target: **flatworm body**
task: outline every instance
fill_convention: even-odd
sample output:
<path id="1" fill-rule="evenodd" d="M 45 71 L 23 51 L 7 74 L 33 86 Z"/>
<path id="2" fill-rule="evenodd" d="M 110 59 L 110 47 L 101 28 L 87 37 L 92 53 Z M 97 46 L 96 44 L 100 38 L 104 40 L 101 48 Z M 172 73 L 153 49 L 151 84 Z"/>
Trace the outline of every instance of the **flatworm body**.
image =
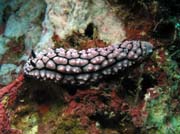
<path id="1" fill-rule="evenodd" d="M 101 48 L 91 48 L 84 50 L 79 51 L 74 49 L 70 49 L 66 50 L 62 48 L 51 49 L 41 52 L 38 54 L 33 54 L 31 58 L 27 62 L 24 67 L 24 74 L 27 76 L 31 76 L 36 78 L 45 80 L 48 79 L 58 81 L 63 84 L 80 85 L 84 85 L 92 83 L 97 81 L 108 75 L 115 74 L 131 66 L 138 61 L 140 61 L 152 53 L 153 46 L 149 42 L 143 41 L 138 41 L 132 40 L 134 41 L 123 41 L 122 43 L 115 45 L 111 45 L 107 47 Z"/>

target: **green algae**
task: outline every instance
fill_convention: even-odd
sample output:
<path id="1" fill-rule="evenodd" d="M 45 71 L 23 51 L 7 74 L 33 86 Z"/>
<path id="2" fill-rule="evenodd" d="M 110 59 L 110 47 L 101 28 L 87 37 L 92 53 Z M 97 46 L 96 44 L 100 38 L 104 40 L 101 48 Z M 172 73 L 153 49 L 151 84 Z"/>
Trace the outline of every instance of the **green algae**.
<path id="1" fill-rule="evenodd" d="M 80 125 L 80 121 L 76 118 L 76 119 L 71 118 L 63 119 L 62 118 L 58 121 L 60 122 L 58 125 L 57 131 L 56 129 L 53 133 L 54 134 L 63 134 L 67 133 L 72 134 L 86 134 L 87 132 L 87 130 Z"/>
<path id="2" fill-rule="evenodd" d="M 37 113 L 35 112 L 36 113 L 27 114 L 19 118 L 17 124 L 16 124 L 11 127 L 20 128 L 22 130 L 23 134 L 37 134 L 38 132 L 38 126 L 39 118 Z"/>
<path id="3" fill-rule="evenodd" d="M 163 65 L 160 66 L 161 69 L 165 72 L 168 77 L 168 83 L 164 83 L 167 85 L 155 87 L 156 88 L 160 94 L 159 97 L 148 102 L 147 110 L 149 113 L 148 119 L 146 123 L 146 127 L 147 125 L 150 129 L 149 134 L 153 133 L 156 134 L 179 134 L 180 132 L 180 115 L 175 112 L 176 111 L 176 107 L 172 106 L 172 102 L 178 98 L 180 98 L 176 95 L 178 95 L 180 79 L 180 75 L 178 71 L 178 67 L 176 63 L 169 56 L 166 60 Z"/>

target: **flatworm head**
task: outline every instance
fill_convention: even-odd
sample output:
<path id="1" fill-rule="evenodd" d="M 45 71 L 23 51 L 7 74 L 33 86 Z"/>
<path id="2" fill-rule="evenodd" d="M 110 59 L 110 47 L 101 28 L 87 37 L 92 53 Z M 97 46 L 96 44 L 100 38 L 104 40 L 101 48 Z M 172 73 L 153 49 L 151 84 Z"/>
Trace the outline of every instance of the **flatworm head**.
<path id="1" fill-rule="evenodd" d="M 108 75 L 116 74 L 121 71 L 131 66 L 137 62 L 142 60 L 152 53 L 153 47 L 151 43 L 144 41 L 136 41 L 123 41 L 122 43 L 115 45 L 111 45 L 107 47 L 101 48 L 91 48 L 84 50 L 79 51 L 74 49 L 70 49 L 66 50 L 62 48 L 50 49 L 41 52 L 37 54 L 32 53 L 34 54 L 27 62 L 24 66 L 24 74 L 27 76 L 38 78 L 38 79 L 58 81 L 63 84 L 80 85 L 84 85 L 92 83 L 97 81 Z"/>

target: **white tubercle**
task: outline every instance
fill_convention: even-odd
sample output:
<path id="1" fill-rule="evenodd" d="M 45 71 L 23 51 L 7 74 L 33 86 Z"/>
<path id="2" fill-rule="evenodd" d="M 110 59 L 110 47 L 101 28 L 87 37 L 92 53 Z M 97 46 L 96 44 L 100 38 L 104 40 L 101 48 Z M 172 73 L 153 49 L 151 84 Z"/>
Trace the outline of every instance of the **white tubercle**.
<path id="1" fill-rule="evenodd" d="M 79 73 L 83 71 L 78 67 L 72 67 L 72 72 L 75 73 Z"/>
<path id="2" fill-rule="evenodd" d="M 134 55 L 135 55 L 134 51 L 130 51 L 128 54 L 128 59 L 134 59 Z"/>
<path id="3" fill-rule="evenodd" d="M 40 76 L 43 78 L 45 76 L 46 72 L 46 70 L 40 70 Z"/>
<path id="4" fill-rule="evenodd" d="M 47 55 L 47 57 L 52 58 L 57 55 L 53 52 L 48 52 Z"/>
<path id="5" fill-rule="evenodd" d="M 87 65 L 82 69 L 86 72 L 93 71 L 94 70 L 94 66 L 91 64 L 89 64 Z"/>
<path id="6" fill-rule="evenodd" d="M 118 60 L 120 60 L 126 57 L 127 54 L 125 52 L 121 52 L 117 57 Z"/>
<path id="7" fill-rule="evenodd" d="M 65 72 L 65 66 L 61 65 L 58 65 L 57 68 L 58 71 L 61 72 Z"/>
<path id="8" fill-rule="evenodd" d="M 54 57 L 53 59 L 56 64 L 64 64 L 64 65 L 68 63 L 66 62 L 68 62 L 66 58 L 58 57 Z"/>
<path id="9" fill-rule="evenodd" d="M 49 59 L 48 57 L 44 56 L 43 55 L 42 60 L 45 64 Z"/>
<path id="10" fill-rule="evenodd" d="M 61 80 L 62 78 L 62 76 L 58 73 L 56 73 L 56 80 Z"/>
<path id="11" fill-rule="evenodd" d="M 69 64 L 75 66 L 83 66 L 87 64 L 88 62 L 88 60 L 77 58 L 79 59 L 73 59 L 69 60 Z"/>
<path id="12" fill-rule="evenodd" d="M 36 66 L 39 70 L 40 69 L 44 67 L 44 62 L 43 64 L 42 60 L 38 60 L 36 64 Z"/>
<path id="13" fill-rule="evenodd" d="M 65 65 L 65 70 L 68 74 L 69 73 L 72 71 L 72 67 L 68 65 L 66 67 Z"/>
<path id="14" fill-rule="evenodd" d="M 96 64 L 98 64 L 103 63 L 101 62 L 105 60 L 105 57 L 102 56 L 98 56 L 96 57 L 92 59 L 91 58 L 91 63 Z"/>
<path id="15" fill-rule="evenodd" d="M 47 68 L 51 69 L 55 69 L 56 67 L 55 63 L 51 60 L 49 60 L 46 65 Z"/>

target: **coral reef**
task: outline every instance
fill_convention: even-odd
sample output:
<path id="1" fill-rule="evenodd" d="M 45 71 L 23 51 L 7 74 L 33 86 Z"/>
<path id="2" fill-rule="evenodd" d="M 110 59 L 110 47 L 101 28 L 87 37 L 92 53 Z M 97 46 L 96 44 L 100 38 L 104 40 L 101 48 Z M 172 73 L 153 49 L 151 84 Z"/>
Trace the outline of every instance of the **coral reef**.
<path id="1" fill-rule="evenodd" d="M 28 59 L 28 54 L 34 45 L 38 43 L 41 32 L 41 21 L 43 12 L 45 12 L 45 2 L 40 0 L 31 0 L 27 2 L 26 2 L 22 0 L 16 0 L 6 1 L 2 0 L 0 3 L 0 65 L 2 65 L 2 63 L 4 68 L 10 68 L 7 72 L 7 70 L 5 69 L 1 69 L 1 73 L 0 78 L 1 79 L 0 84 L 5 85 L 13 81 L 20 71 L 22 67 L 22 63 L 23 61 Z M 15 66 L 17 66 L 16 70 L 11 68 L 14 67 Z M 23 50 L 27 50 L 26 52 Z M 13 78 L 12 76 L 13 73 Z"/>
<path id="2" fill-rule="evenodd" d="M 117 18 L 110 5 L 106 4 L 106 2 L 101 0 L 84 1 L 82 0 L 69 0 L 65 1 L 61 0 L 56 0 L 52 2 L 51 0 L 46 0 L 47 6 L 46 10 L 45 19 L 43 23 L 43 33 L 41 37 L 41 41 L 37 44 L 36 51 L 43 51 L 41 50 L 50 47 L 50 48 L 54 47 L 54 42 L 53 44 L 52 38 L 53 34 L 56 34 L 61 39 L 65 39 L 69 36 L 73 34 L 74 32 L 78 32 L 84 34 L 86 34 L 91 37 L 94 30 L 94 32 L 98 31 L 98 35 L 97 35 L 100 40 L 104 40 L 105 42 L 114 43 L 118 43 L 125 39 L 125 33 L 123 24 L 120 18 Z M 91 30 L 91 34 L 86 32 Z M 123 11 L 122 9 L 122 17 L 123 15 L 124 9 Z"/>
<path id="3" fill-rule="evenodd" d="M 17 134 L 22 132 L 18 130 L 11 129 L 11 125 L 9 121 L 7 110 L 8 107 L 12 106 L 12 103 L 13 105 L 15 101 L 17 96 L 18 91 L 20 88 L 23 82 L 24 77 L 22 76 L 24 75 L 20 75 L 16 80 L 7 86 L 0 89 L 0 123 L 1 121 L 0 126 L 0 133 L 4 134 L 13 133 L 13 134 L 17 133 Z"/>
<path id="4" fill-rule="evenodd" d="M 93 134 L 126 134 L 141 133 L 150 134 L 154 133 L 161 134 L 180 134 L 180 71 L 180 57 L 179 53 L 180 35 L 179 1 L 175 0 L 169 1 L 159 0 L 155 1 L 143 0 L 133 0 L 119 1 L 115 0 L 97 1 L 69 0 L 65 1 L 59 0 L 45 0 L 47 1 L 35 0 L 26 1 L 20 0 L 13 0 L 9 1 L 1 0 L 0 3 L 0 85 L 0 133 L 5 134 L 23 133 L 24 134 L 36 133 L 43 134 L 54 134 L 65 133 L 82 134 L 86 133 Z M 122 71 L 121 73 L 97 81 L 97 83 L 82 87 L 71 86 L 70 84 L 66 86 L 61 85 L 60 81 L 56 83 L 47 80 L 43 81 L 36 79 L 24 78 L 23 74 L 19 74 L 22 70 L 23 65 L 28 58 L 33 47 L 35 54 L 49 47 L 54 50 L 60 47 L 64 49 L 74 49 L 78 51 L 83 50 L 87 51 L 90 48 L 109 48 L 108 44 L 120 44 L 125 37 L 129 40 L 145 40 L 152 43 L 154 47 L 153 54 L 146 59 L 142 63 Z"/>

